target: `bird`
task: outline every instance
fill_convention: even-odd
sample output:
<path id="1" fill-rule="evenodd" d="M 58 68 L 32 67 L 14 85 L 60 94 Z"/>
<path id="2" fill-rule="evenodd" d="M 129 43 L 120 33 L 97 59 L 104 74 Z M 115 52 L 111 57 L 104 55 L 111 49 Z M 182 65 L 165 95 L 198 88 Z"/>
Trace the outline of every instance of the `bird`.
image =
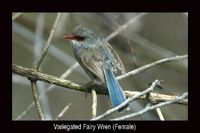
<path id="1" fill-rule="evenodd" d="M 119 71 L 122 74 L 126 74 L 125 69 L 123 64 L 119 56 L 109 43 L 104 38 L 100 37 L 97 33 L 90 29 L 81 25 L 77 25 L 72 32 L 65 35 L 64 38 L 70 41 L 72 45 L 74 55 L 77 61 L 84 70 L 91 80 L 91 82 L 98 83 L 106 83 L 108 90 L 109 95 L 111 102 L 114 107 L 118 106 L 126 100 L 126 97 L 124 92 L 118 81 L 116 80 L 115 73 Z"/>

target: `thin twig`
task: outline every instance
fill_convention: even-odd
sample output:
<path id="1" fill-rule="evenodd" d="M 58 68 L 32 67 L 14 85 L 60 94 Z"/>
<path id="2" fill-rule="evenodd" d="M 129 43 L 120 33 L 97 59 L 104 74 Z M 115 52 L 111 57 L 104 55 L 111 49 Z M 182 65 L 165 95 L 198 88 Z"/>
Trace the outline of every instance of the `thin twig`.
<path id="1" fill-rule="evenodd" d="M 61 75 L 60 78 L 64 79 L 65 78 L 69 76 L 79 65 L 77 61 L 75 64 L 74 64 Z"/>
<path id="2" fill-rule="evenodd" d="M 163 58 L 168 57 L 172 57 L 176 55 L 177 55 L 177 54 L 167 49 L 162 47 L 160 44 L 156 44 L 156 43 L 151 41 L 144 37 L 136 33 L 132 33 L 131 36 L 127 36 L 127 40 L 128 39 L 134 42 L 144 48 L 141 49 L 145 48 L 143 49 L 146 50 L 151 51 L 152 54 L 157 56 L 158 57 Z M 187 69 L 187 63 L 183 62 L 178 62 L 178 66 L 179 65 L 183 67 L 186 67 Z"/>
<path id="3" fill-rule="evenodd" d="M 19 120 L 23 118 L 22 117 L 26 115 L 33 106 L 34 108 L 35 103 L 34 105 L 34 100 L 22 113 L 15 118 L 15 120 Z"/>
<path id="4" fill-rule="evenodd" d="M 23 14 L 24 13 L 15 13 L 12 17 L 12 21 L 13 21 L 17 18 Z"/>
<path id="5" fill-rule="evenodd" d="M 149 88 L 142 92 L 130 98 L 129 98 L 121 104 L 118 106 L 107 111 L 103 114 L 95 118 L 91 119 L 92 121 L 95 120 L 99 120 L 108 116 L 109 115 L 110 115 L 115 112 L 121 109 L 137 98 L 152 91 L 154 90 L 152 89 L 154 89 L 156 85 L 160 84 L 160 81 L 159 80 L 155 80 Z"/>
<path id="6" fill-rule="evenodd" d="M 156 108 L 156 111 L 161 121 L 165 121 L 163 114 L 160 108 Z"/>
<path id="7" fill-rule="evenodd" d="M 79 66 L 78 63 L 76 63 L 73 65 L 62 74 L 59 78 L 63 79 L 70 75 L 72 72 L 73 70 L 74 72 L 74 68 L 75 69 Z M 28 111 L 34 106 L 34 102 L 33 100 L 31 104 L 29 104 L 29 105 L 21 114 L 17 116 L 15 120 L 19 120 L 28 113 Z M 40 99 L 42 98 L 44 94 L 46 94 L 52 90 L 56 85 L 52 84 L 54 85 L 51 84 L 46 90 L 46 93 L 43 94 L 39 96 L 39 100 Z"/>
<path id="8" fill-rule="evenodd" d="M 63 116 L 69 108 L 70 107 L 72 103 L 67 103 L 69 104 L 65 107 L 64 108 L 55 119 L 56 120 L 57 120 L 63 117 Z"/>
<path id="9" fill-rule="evenodd" d="M 37 89 L 36 85 L 36 81 L 31 81 L 31 85 L 33 97 L 35 102 L 36 108 L 40 119 L 43 120 L 44 120 L 44 116 L 42 112 L 42 110 L 38 97 Z"/>
<path id="10" fill-rule="evenodd" d="M 44 48 L 42 49 L 40 58 L 39 59 L 34 68 L 35 68 L 36 72 L 39 68 L 39 67 L 41 64 L 47 52 L 50 45 L 51 39 L 52 41 L 53 34 L 57 25 L 58 21 L 60 17 L 60 13 L 58 13 L 55 21 L 50 34 L 46 44 Z M 36 89 L 37 91 L 36 82 L 37 81 L 32 81 L 31 79 L 31 84 L 33 92 L 34 99 L 38 113 L 41 120 L 45 119 L 44 118 L 44 116 L 42 112 L 41 106 L 39 102 L 38 95 Z"/>
<path id="11" fill-rule="evenodd" d="M 117 29 L 107 37 L 106 38 L 105 40 L 108 41 L 112 39 L 112 38 L 116 36 L 121 32 L 127 28 L 132 24 L 136 22 L 142 17 L 148 13 L 140 13 L 140 14 L 136 16 L 123 25 Z"/>
<path id="12" fill-rule="evenodd" d="M 97 113 L 97 95 L 95 89 L 92 89 L 92 99 L 93 97 L 92 106 L 92 118 L 95 118 Z"/>
<path id="13" fill-rule="evenodd" d="M 183 93 L 181 96 L 180 96 L 173 100 L 157 104 L 152 106 L 148 106 L 142 110 L 138 112 L 123 116 L 118 118 L 112 119 L 110 120 L 116 120 L 114 121 L 121 120 L 125 120 L 129 118 L 135 117 L 143 114 L 151 110 L 155 109 L 159 107 L 165 106 L 173 103 L 186 98 L 188 96 L 188 92 Z"/>
<path id="14" fill-rule="evenodd" d="M 50 34 L 45 46 L 42 50 L 41 55 L 39 59 L 34 68 L 37 70 L 39 69 L 39 67 L 41 64 L 47 52 L 50 45 L 50 43 L 52 39 L 55 29 L 59 21 L 59 19 L 61 15 L 61 13 L 58 13 L 53 26 L 51 30 Z"/>
<path id="15" fill-rule="evenodd" d="M 39 58 L 40 52 L 41 54 L 42 44 L 44 43 L 42 43 L 43 33 L 44 25 L 45 15 L 44 13 L 40 13 L 37 15 L 36 24 L 35 34 L 34 37 L 35 35 L 34 43 L 33 47 L 35 47 L 30 51 L 33 51 L 34 56 L 33 65 L 34 65 Z M 39 99 L 40 101 L 41 107 L 42 107 L 45 120 L 52 120 L 52 117 L 50 112 L 48 96 L 47 95 L 43 95 L 43 98 Z M 45 93 L 46 89 L 46 86 L 44 82 L 38 82 L 37 85 L 38 90 L 39 94 L 37 95 Z M 42 66 L 40 68 L 42 71 Z"/>
<path id="16" fill-rule="evenodd" d="M 70 75 L 79 65 L 77 62 L 74 64 L 61 75 L 60 76 L 59 78 L 62 79 L 64 79 Z M 50 92 L 54 87 L 55 87 L 57 86 L 53 84 L 51 85 L 46 89 L 46 93 Z M 42 94 L 41 97 L 43 96 Z"/>
<path id="17" fill-rule="evenodd" d="M 188 55 L 184 55 L 180 56 L 176 56 L 168 58 L 165 58 L 154 62 L 146 65 L 134 70 L 129 72 L 124 75 L 118 76 L 117 79 L 120 80 L 125 78 L 131 76 L 135 75 L 139 73 L 152 67 L 166 62 L 177 61 L 179 60 L 188 58 Z"/>
<path id="18" fill-rule="evenodd" d="M 42 41 L 43 35 L 44 25 L 45 15 L 43 13 L 39 13 L 41 14 L 38 14 L 36 22 L 36 26 L 35 35 L 33 48 L 34 46 L 34 48 L 30 50 L 33 51 L 34 57 L 34 61 L 33 63 L 34 65 L 39 58 L 40 53 L 42 49 L 43 42 Z"/>

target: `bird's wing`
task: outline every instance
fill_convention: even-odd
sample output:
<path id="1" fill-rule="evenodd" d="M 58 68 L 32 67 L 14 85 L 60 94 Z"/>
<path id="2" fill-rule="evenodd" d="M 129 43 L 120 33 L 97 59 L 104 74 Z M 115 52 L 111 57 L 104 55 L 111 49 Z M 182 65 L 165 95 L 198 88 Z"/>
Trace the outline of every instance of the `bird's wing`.
<path id="1" fill-rule="evenodd" d="M 96 55 L 94 55 L 85 60 L 84 61 L 82 57 L 82 62 L 87 69 L 88 69 L 95 75 L 103 82 L 105 82 L 103 73 L 102 69 L 103 61 L 101 61 L 99 56 L 98 55 L 97 53 Z"/>
<path id="2" fill-rule="evenodd" d="M 109 43 L 107 43 L 108 48 L 109 48 L 113 55 L 116 62 L 115 62 L 117 66 L 117 67 L 123 75 L 124 74 L 126 73 L 125 68 L 119 56 Z"/>

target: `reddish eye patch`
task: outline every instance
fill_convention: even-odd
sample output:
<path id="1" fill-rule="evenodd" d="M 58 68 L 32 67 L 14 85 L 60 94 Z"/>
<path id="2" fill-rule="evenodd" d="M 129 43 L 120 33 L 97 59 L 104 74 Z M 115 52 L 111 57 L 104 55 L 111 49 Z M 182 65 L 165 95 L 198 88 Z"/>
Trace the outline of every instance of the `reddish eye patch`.
<path id="1" fill-rule="evenodd" d="M 82 41 L 86 38 L 85 37 L 72 34 L 68 34 L 63 37 L 69 40 L 73 40 Z"/>

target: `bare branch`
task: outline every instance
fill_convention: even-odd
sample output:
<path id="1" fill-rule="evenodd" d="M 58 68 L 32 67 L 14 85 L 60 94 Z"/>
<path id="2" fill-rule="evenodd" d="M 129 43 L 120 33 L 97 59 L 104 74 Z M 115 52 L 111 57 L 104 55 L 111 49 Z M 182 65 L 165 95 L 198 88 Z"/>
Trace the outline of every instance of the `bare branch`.
<path id="1" fill-rule="evenodd" d="M 160 108 L 156 108 L 156 111 L 161 121 L 164 121 L 165 120 L 161 110 Z"/>
<path id="2" fill-rule="evenodd" d="M 138 98 L 143 99 L 145 99 L 150 102 L 155 104 L 156 103 L 169 101 L 174 99 L 178 96 L 172 95 L 161 94 L 154 92 L 150 92 L 148 96 L 146 95 L 144 95 Z M 142 92 L 134 91 L 124 91 L 127 97 L 131 97 L 140 93 Z M 182 104 L 187 105 L 188 103 L 188 99 L 183 99 L 176 102 L 178 104 Z"/>
<path id="3" fill-rule="evenodd" d="M 121 109 L 137 98 L 150 92 L 154 90 L 152 89 L 154 89 L 156 85 L 160 84 L 160 81 L 159 80 L 155 80 L 149 88 L 142 92 L 130 98 L 129 98 L 121 104 L 118 106 L 107 111 L 103 114 L 95 118 L 91 119 L 92 121 L 95 120 L 99 120 L 108 116 L 117 111 Z"/>
<path id="4" fill-rule="evenodd" d="M 133 18 L 123 25 L 121 26 L 107 37 L 106 36 L 106 41 L 109 41 L 110 40 L 124 30 L 132 24 L 139 20 L 140 18 L 147 14 L 148 13 L 140 13 L 140 14 Z"/>
<path id="5" fill-rule="evenodd" d="M 173 100 L 165 102 L 150 106 L 148 106 L 142 110 L 138 112 L 123 116 L 118 118 L 113 119 L 111 119 L 116 121 L 121 120 L 126 120 L 126 119 L 141 115 L 151 110 L 155 109 L 159 107 L 165 106 L 173 103 L 186 98 L 188 96 L 188 92 L 183 93 L 181 96 L 180 96 Z"/>
<path id="6" fill-rule="evenodd" d="M 68 75 L 72 73 L 73 70 L 77 68 L 78 64 L 79 63 L 76 63 L 73 65 L 60 76 L 59 78 L 63 79 L 67 77 Z M 30 109 L 35 105 L 33 101 L 32 102 L 20 115 L 16 117 L 16 120 L 19 120 L 20 119 L 27 114 Z M 55 86 L 56 85 L 52 84 L 46 89 L 46 93 L 41 94 L 39 97 L 40 100 L 43 96 L 44 95 L 51 91 Z"/>
<path id="7" fill-rule="evenodd" d="M 183 59 L 188 58 L 188 55 L 181 55 L 183 56 L 178 56 L 167 58 L 162 59 L 146 65 L 134 70 L 129 72 L 124 75 L 118 76 L 117 79 L 120 80 L 129 76 L 132 76 L 137 74 L 143 71 L 155 66 L 166 62 L 177 61 Z"/>
<path id="8" fill-rule="evenodd" d="M 67 80 L 58 78 L 50 75 L 39 72 L 36 72 L 34 69 L 26 68 L 16 65 L 13 65 L 12 71 L 17 74 L 38 80 L 45 81 L 49 83 L 50 83 L 64 87 L 68 87 L 67 88 L 76 90 L 85 92 L 85 90 L 84 86 L 81 86 L 77 84 Z M 143 99 L 147 99 L 149 101 L 154 103 L 157 102 L 169 101 L 170 100 L 175 99 L 176 96 L 161 94 L 151 92 L 149 96 L 147 98 L 145 95 L 139 98 Z M 125 91 L 126 96 L 129 97 L 136 95 L 141 92 L 135 91 Z M 97 92 L 97 94 L 108 94 L 106 90 L 102 89 L 95 88 L 95 89 Z M 188 104 L 188 100 L 186 99 L 184 99 L 179 101 L 176 103 L 183 104 Z M 49 91 L 55 86 L 51 86 L 46 90 Z M 67 73 L 70 71 L 66 71 Z"/>
<path id="9" fill-rule="evenodd" d="M 60 76 L 59 78 L 64 79 L 70 75 L 79 65 L 77 62 L 68 69 L 61 75 Z M 51 84 L 53 85 L 51 85 L 46 89 L 46 93 L 50 92 L 55 86 L 56 85 Z M 41 96 L 43 96 L 42 94 Z"/>
<path id="10" fill-rule="evenodd" d="M 97 113 L 97 95 L 95 89 L 92 89 L 92 95 L 93 99 L 92 104 L 92 118 L 95 118 Z"/>
<path id="11" fill-rule="evenodd" d="M 29 68 L 22 67 L 17 65 L 13 65 L 12 71 L 15 73 L 19 74 L 23 76 L 27 76 L 25 77 L 30 78 L 33 80 L 38 80 L 45 81 L 45 82 L 57 85 L 64 87 L 68 87 L 66 88 L 76 90 L 78 91 L 82 91 L 85 92 L 86 90 L 86 88 L 85 87 L 72 82 L 68 80 L 62 79 L 61 79 L 57 77 L 42 73 L 43 72 L 38 72 L 33 69 Z M 106 89 L 100 88 L 95 88 L 95 90 L 96 90 L 98 94 L 107 94 L 107 89 L 105 88 Z"/>
<path id="12" fill-rule="evenodd" d="M 35 102 L 36 108 L 40 119 L 43 120 L 44 120 L 44 116 L 42 112 L 42 110 L 38 97 L 37 89 L 36 85 L 36 81 L 31 81 L 31 85 L 33 97 Z"/>
<path id="13" fill-rule="evenodd" d="M 56 120 L 60 119 L 60 117 L 61 119 L 63 115 L 64 115 L 71 105 L 71 103 L 68 103 L 68 104 L 59 114 L 55 119 Z"/>
<path id="14" fill-rule="evenodd" d="M 62 79 L 46 74 L 39 72 L 37 72 L 33 69 L 22 67 L 17 65 L 13 65 L 12 71 L 17 74 L 28 77 L 28 78 L 32 78 L 32 79 L 44 81 L 49 83 L 64 87 L 66 88 L 75 90 L 85 92 L 86 90 L 85 86 L 82 86 L 68 80 Z M 148 97 L 145 95 L 144 95 L 138 98 L 141 99 L 146 99 L 150 102 L 152 103 L 156 103 L 166 101 L 168 101 L 176 98 L 176 96 L 170 95 L 160 94 L 152 92 L 148 95 Z M 98 84 L 95 89 L 97 94 L 102 94 L 107 95 L 108 93 L 107 89 L 106 88 L 98 87 Z M 127 97 L 130 97 L 138 95 L 138 94 L 142 92 L 134 91 L 124 91 Z M 186 99 L 184 99 L 177 102 L 179 104 L 183 104 L 187 105 L 188 104 L 188 100 Z M 47 89 L 47 93 L 48 92 L 55 86 L 51 86 Z M 68 72 L 67 70 L 66 72 Z"/>
<path id="15" fill-rule="evenodd" d="M 35 69 L 38 70 L 40 65 L 41 65 L 42 62 L 47 52 L 50 45 L 50 43 L 52 39 L 55 29 L 58 23 L 59 19 L 61 15 L 61 13 L 58 13 L 53 26 L 50 33 L 49 37 L 43 50 L 42 51 L 41 55 L 38 61 L 35 66 Z"/>
<path id="16" fill-rule="evenodd" d="M 38 61 L 35 66 L 35 71 L 34 69 L 32 70 L 36 72 L 37 70 L 38 72 L 39 67 L 41 64 L 47 52 L 50 45 L 51 39 L 52 41 L 53 34 L 57 25 L 59 19 L 61 14 L 59 13 L 58 12 L 56 19 L 52 28 L 51 31 L 50 35 L 44 48 L 45 49 L 42 49 L 41 55 Z M 31 83 L 33 94 L 34 99 L 37 111 L 38 111 L 39 117 L 42 121 L 44 118 L 44 116 L 42 112 L 41 106 L 39 101 L 37 91 L 36 82 L 35 78 L 33 81 L 33 78 L 29 77 Z"/>
<path id="17" fill-rule="evenodd" d="M 68 87 L 68 88 L 76 90 L 83 91 L 85 92 L 85 88 L 84 87 L 79 85 L 67 80 L 58 78 L 50 75 L 39 72 L 36 71 L 36 70 L 28 68 L 22 67 L 17 65 L 13 65 L 13 72 L 14 72 L 23 76 L 25 76 L 32 79 L 45 81 L 46 82 L 57 85 L 64 87 Z"/>
<path id="18" fill-rule="evenodd" d="M 60 77 L 60 78 L 64 79 L 65 78 L 69 75 L 79 66 L 78 62 L 77 62 L 73 65 L 63 73 Z"/>
<path id="19" fill-rule="evenodd" d="M 33 101 L 19 116 L 16 116 L 18 117 L 14 120 L 19 120 L 28 113 L 29 110 L 35 105 Z"/>

